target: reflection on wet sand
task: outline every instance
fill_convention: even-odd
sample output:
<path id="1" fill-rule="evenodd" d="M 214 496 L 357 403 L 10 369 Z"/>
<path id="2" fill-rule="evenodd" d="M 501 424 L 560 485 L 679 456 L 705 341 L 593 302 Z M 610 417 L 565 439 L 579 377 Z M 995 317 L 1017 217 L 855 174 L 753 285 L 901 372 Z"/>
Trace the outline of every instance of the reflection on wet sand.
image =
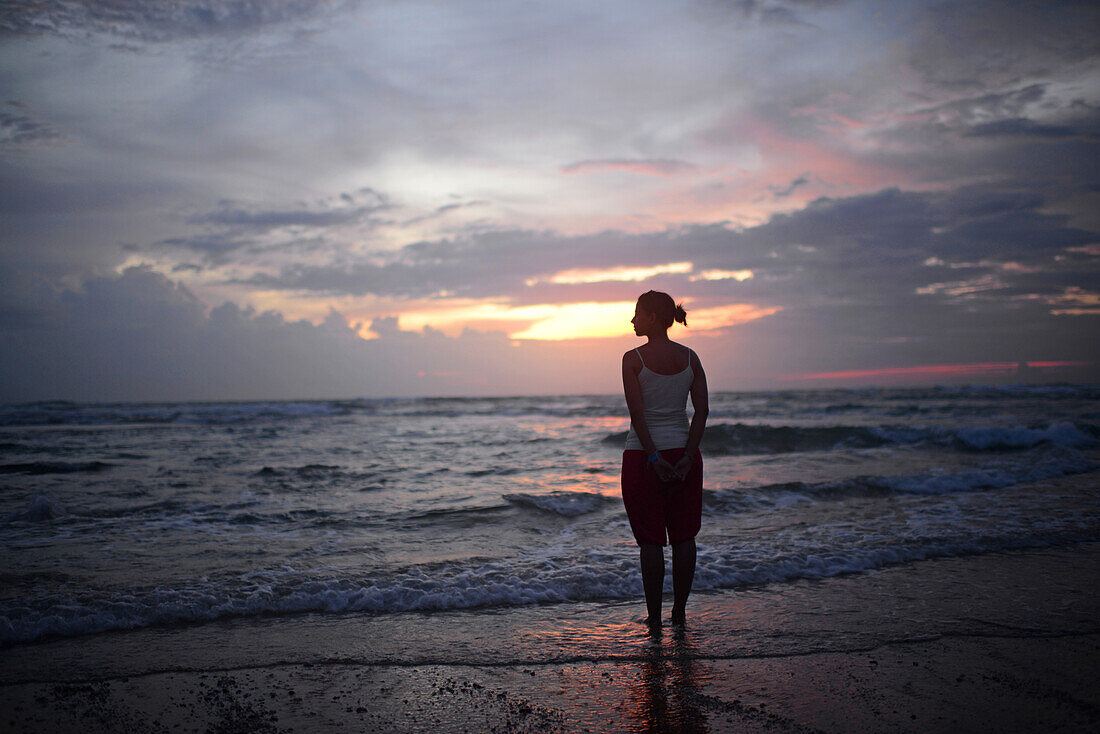
<path id="1" fill-rule="evenodd" d="M 660 635 L 653 636 L 651 644 L 645 647 L 640 665 L 640 674 L 629 688 L 627 706 L 628 727 L 630 731 L 651 733 L 666 732 L 709 732 L 705 712 L 699 707 L 701 682 L 695 660 L 697 652 L 688 632 L 682 628 L 674 628 L 669 640 L 663 640 Z"/>

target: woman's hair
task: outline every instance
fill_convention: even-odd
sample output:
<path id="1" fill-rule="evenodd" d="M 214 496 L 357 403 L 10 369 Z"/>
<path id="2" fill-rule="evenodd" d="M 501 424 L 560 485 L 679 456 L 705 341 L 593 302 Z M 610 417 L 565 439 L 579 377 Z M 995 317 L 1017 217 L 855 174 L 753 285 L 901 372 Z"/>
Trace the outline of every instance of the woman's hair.
<path id="1" fill-rule="evenodd" d="M 674 300 L 666 293 L 651 290 L 639 296 L 637 303 L 642 309 L 655 315 L 664 328 L 670 328 L 675 320 L 687 327 L 686 312 L 681 304 L 675 304 Z"/>

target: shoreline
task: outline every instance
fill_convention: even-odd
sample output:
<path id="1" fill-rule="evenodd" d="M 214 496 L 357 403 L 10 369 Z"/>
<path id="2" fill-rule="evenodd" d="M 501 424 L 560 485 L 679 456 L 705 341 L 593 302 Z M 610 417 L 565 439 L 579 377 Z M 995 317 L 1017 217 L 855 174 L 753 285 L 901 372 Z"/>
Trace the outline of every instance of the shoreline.
<path id="1" fill-rule="evenodd" d="M 664 731 L 1100 731 L 1100 601 L 1092 587 L 1100 569 L 1100 543 L 1082 543 L 1057 548 L 923 561 L 871 572 L 793 584 L 694 595 L 688 625 L 680 634 L 666 625 L 659 640 L 648 637 L 639 621 L 644 602 L 586 603 L 445 613 L 390 615 L 324 615 L 227 621 L 175 628 L 144 629 L 17 646 L 0 651 L 0 725 L 11 731 L 424 731 Z"/>
<path id="2" fill-rule="evenodd" d="M 696 657 L 675 648 L 654 651 L 649 659 L 585 663 L 392 666 L 349 663 L 285 663 L 228 672 L 155 673 L 92 683 L 28 684 L 3 688 L 8 731 L 172 731 L 267 732 L 298 731 L 577 731 L 846 732 L 850 731 L 975 732 L 1092 731 L 1100 724 L 1100 696 L 1092 682 L 1100 678 L 1100 633 L 1068 633 L 1059 637 L 961 637 L 886 643 L 870 650 L 727 659 Z"/>

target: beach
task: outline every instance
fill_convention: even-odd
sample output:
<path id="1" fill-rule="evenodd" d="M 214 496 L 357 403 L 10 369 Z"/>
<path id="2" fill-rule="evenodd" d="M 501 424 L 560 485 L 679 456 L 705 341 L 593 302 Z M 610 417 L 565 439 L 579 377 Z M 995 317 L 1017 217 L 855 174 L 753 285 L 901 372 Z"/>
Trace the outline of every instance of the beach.
<path id="1" fill-rule="evenodd" d="M 1100 734 L 1100 3 L 785 0 L 613 3 L 308 0 L 0 0 L 0 677 L 0 734 L 352 732 L 732 732 Z"/>
<path id="2" fill-rule="evenodd" d="M 1061 548 L 921 561 L 865 573 L 802 581 L 781 589 L 766 586 L 699 594 L 691 601 L 689 623 L 681 632 L 666 625 L 659 639 L 648 636 L 639 620 L 644 604 L 631 601 L 385 615 L 344 614 L 229 620 L 219 623 L 127 631 L 12 648 L 0 653 L 4 728 L 11 731 L 741 731 L 1084 732 L 1100 728 L 1100 603 L 1093 587 L 1100 573 L 1100 543 L 1085 543 Z"/>
<path id="3" fill-rule="evenodd" d="M 534 397 L 181 403 L 43 403 L 0 406 L 0 726 L 10 731 L 914 731 L 1085 731 L 1096 729 L 1100 554 L 1100 389 L 1066 385 L 713 393 L 704 441 L 703 520 L 688 625 L 647 635 L 638 554 L 620 497 L 619 472 L 628 418 L 620 395 Z"/>

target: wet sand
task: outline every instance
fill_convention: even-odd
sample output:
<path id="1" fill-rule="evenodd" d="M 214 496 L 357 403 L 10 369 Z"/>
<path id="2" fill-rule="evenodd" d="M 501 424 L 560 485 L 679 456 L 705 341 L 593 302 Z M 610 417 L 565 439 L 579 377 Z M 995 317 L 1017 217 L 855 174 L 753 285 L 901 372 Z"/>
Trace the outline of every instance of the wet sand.
<path id="1" fill-rule="evenodd" d="M 687 629 L 649 638 L 638 620 L 642 604 L 597 602 L 500 610 L 376 616 L 328 615 L 227 621 L 168 629 L 147 629 L 46 642 L 0 650 L 0 728 L 10 731 L 221 731 L 565 731 L 1100 732 L 1100 603 L 1093 588 L 1100 572 L 1100 544 L 1082 544 L 1062 548 L 929 561 L 825 580 L 696 596 Z"/>

